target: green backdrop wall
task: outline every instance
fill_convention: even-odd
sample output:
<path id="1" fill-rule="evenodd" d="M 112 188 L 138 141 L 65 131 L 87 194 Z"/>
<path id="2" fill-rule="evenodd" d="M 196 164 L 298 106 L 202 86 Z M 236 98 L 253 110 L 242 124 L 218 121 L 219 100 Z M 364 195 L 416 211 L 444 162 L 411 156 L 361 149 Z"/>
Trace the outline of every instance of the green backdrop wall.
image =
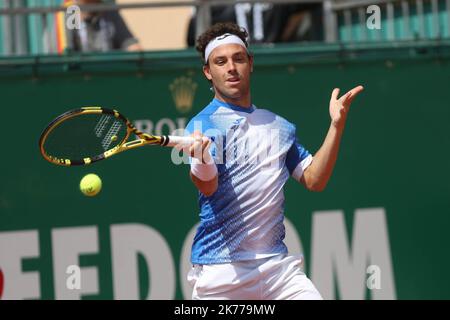
<path id="1" fill-rule="evenodd" d="M 186 256 L 190 243 L 189 235 L 198 220 L 196 191 L 189 181 L 187 166 L 171 164 L 170 149 L 151 147 L 131 151 L 90 166 L 69 168 L 51 165 L 41 158 L 37 144 L 41 131 L 53 117 L 71 108 L 96 105 L 118 109 L 137 124 L 154 132 L 168 133 L 172 129 L 181 127 L 211 100 L 209 85 L 202 75 L 200 62 L 193 51 L 57 57 L 29 57 L 0 61 L 0 83 L 2 120 L 1 131 L 2 137 L 0 199 L 0 267 L 5 277 L 4 298 L 51 299 L 131 299 L 140 298 L 179 299 L 188 298 L 184 272 L 190 266 Z M 300 47 L 292 46 L 262 47 L 255 49 L 255 70 L 252 80 L 254 105 L 277 112 L 297 125 L 300 140 L 313 153 L 319 148 L 329 125 L 328 104 L 333 87 L 341 87 L 341 94 L 361 83 L 366 90 L 353 102 L 335 171 L 327 189 L 321 193 L 309 193 L 291 179 L 285 187 L 286 203 L 285 211 L 289 226 L 289 247 L 304 254 L 306 271 L 326 298 L 357 299 L 449 299 L 450 290 L 445 279 L 450 260 L 448 254 L 450 218 L 450 142 L 448 130 L 450 91 L 449 44 L 407 43 L 350 47 L 336 45 Z M 198 86 L 188 87 L 193 100 L 190 110 L 178 110 L 170 86 L 180 77 Z M 90 171 L 96 173 L 103 179 L 103 189 L 97 197 L 84 197 L 78 190 L 79 180 Z M 81 267 L 81 286 L 76 286 L 77 272 L 67 269 L 69 264 Z"/>

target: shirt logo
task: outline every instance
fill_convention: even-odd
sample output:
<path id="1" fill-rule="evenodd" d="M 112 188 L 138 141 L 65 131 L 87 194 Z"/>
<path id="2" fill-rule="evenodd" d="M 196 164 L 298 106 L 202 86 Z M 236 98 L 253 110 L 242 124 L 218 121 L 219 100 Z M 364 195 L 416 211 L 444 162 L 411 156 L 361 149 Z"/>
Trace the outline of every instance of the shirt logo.
<path id="1" fill-rule="evenodd" d="M 233 121 L 231 126 L 230 129 L 233 130 L 239 127 L 240 123 L 245 119 L 243 118 L 239 118 Z"/>

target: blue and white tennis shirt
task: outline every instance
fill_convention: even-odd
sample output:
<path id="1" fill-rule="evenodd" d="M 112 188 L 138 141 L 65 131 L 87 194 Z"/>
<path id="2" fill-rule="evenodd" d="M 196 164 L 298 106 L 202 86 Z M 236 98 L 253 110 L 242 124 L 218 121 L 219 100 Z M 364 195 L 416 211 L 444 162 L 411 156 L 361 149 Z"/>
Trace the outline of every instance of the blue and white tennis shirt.
<path id="1" fill-rule="evenodd" d="M 218 167 L 218 190 L 208 198 L 199 192 L 200 222 L 192 248 L 191 262 L 195 264 L 209 264 L 224 263 L 262 258 L 288 252 L 284 243 L 285 229 L 283 224 L 284 200 L 283 187 L 290 175 L 299 180 L 304 170 L 312 161 L 312 155 L 296 140 L 296 129 L 294 125 L 283 118 L 267 110 L 257 108 L 253 105 L 248 109 L 214 99 L 211 103 L 192 119 L 186 127 L 186 136 L 197 130 L 212 140 L 210 151 Z"/>

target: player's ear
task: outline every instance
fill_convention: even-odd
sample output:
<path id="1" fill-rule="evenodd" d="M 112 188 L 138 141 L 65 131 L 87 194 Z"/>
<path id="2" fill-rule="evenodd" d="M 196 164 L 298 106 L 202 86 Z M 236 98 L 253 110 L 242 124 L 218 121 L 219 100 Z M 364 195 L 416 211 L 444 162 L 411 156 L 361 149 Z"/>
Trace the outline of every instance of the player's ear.
<path id="1" fill-rule="evenodd" d="M 253 55 L 249 54 L 249 58 L 250 70 L 251 74 L 253 71 Z"/>
<path id="2" fill-rule="evenodd" d="M 211 81 L 212 79 L 211 72 L 210 74 L 210 69 L 208 64 L 207 64 L 203 66 L 203 72 L 206 78 Z"/>

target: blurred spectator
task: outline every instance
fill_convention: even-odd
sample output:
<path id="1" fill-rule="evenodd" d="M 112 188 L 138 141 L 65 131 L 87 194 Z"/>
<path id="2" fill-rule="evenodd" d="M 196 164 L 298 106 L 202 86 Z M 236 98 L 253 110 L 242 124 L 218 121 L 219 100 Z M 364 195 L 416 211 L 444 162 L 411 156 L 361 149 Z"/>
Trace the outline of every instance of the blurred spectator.
<path id="1" fill-rule="evenodd" d="M 233 5 L 226 6 L 211 6 L 211 25 L 215 24 L 215 23 L 232 21 L 235 22 L 236 18 L 235 13 L 235 9 Z M 196 41 L 196 11 L 194 10 L 191 18 L 189 22 L 187 36 L 187 42 L 188 46 L 194 46 Z"/>
<path id="2" fill-rule="evenodd" d="M 277 40 L 283 42 L 306 41 L 324 41 L 322 25 L 323 25 L 322 3 L 316 3 L 312 4 L 309 4 L 300 4 L 292 5 L 289 11 L 289 13 Z"/>
<path id="3" fill-rule="evenodd" d="M 212 7 L 211 14 L 211 23 L 231 21 L 236 23 L 247 30 L 250 35 L 249 42 L 254 43 L 298 42 L 301 41 L 323 41 L 322 14 L 322 3 L 296 4 L 286 4 L 276 5 L 264 3 L 257 3 L 253 4 L 243 3 L 233 5 Z M 188 25 L 187 45 L 190 46 L 195 46 L 195 33 L 196 18 L 195 11 Z"/>
<path id="4" fill-rule="evenodd" d="M 132 34 L 118 11 L 86 12 L 81 11 L 81 29 L 68 30 L 68 45 L 71 50 L 84 52 L 120 50 L 134 51 L 143 50 L 138 40 Z M 74 3 L 78 5 L 97 4 L 103 2 L 100 0 L 75 0 Z"/>

